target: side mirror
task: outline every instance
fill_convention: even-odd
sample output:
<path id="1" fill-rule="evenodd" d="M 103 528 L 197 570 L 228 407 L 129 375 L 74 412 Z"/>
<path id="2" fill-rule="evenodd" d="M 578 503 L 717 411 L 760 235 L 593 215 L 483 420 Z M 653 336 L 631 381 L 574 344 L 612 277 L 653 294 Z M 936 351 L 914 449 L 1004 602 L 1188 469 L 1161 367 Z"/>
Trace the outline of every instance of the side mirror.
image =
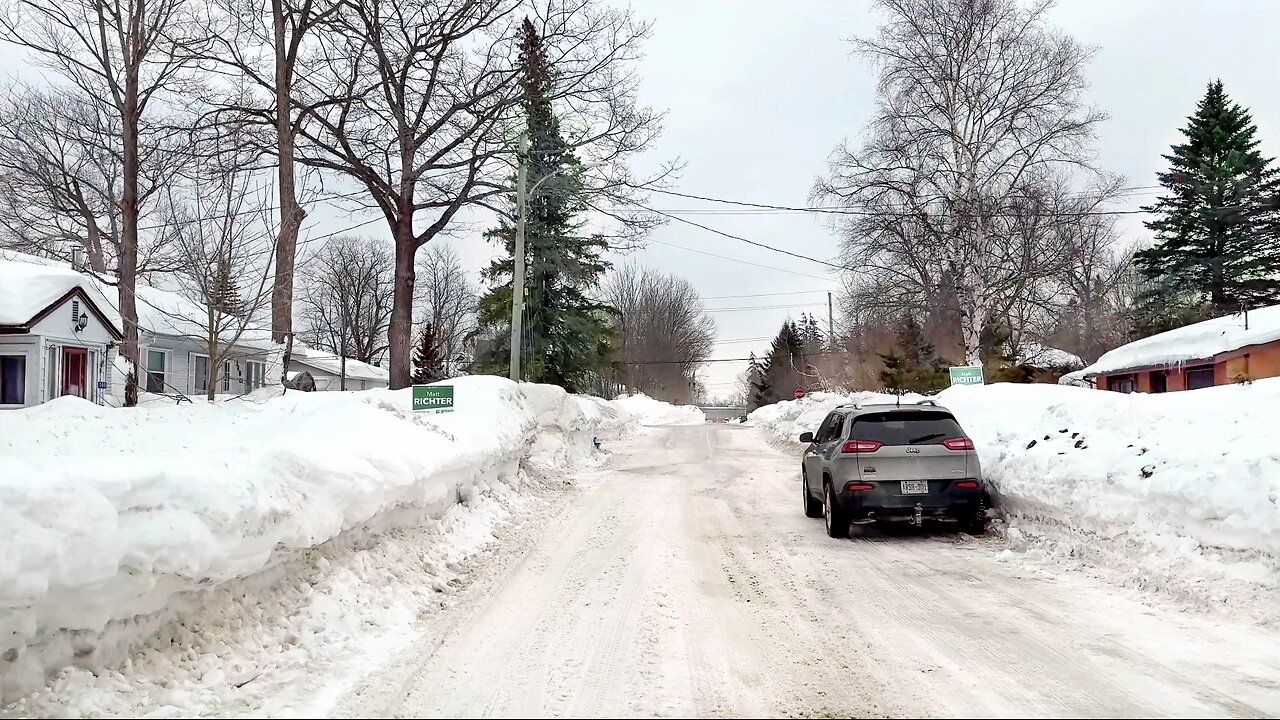
<path id="1" fill-rule="evenodd" d="M 814 440 L 814 436 L 812 432 L 805 432 L 800 435 L 799 440 L 802 443 L 812 443 Z"/>

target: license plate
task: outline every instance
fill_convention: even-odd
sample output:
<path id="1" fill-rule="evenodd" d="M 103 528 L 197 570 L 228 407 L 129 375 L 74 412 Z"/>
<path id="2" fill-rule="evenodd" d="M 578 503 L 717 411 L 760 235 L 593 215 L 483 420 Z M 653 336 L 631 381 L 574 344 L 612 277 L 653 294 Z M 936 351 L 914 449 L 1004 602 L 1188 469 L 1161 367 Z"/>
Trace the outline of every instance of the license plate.
<path id="1" fill-rule="evenodd" d="M 909 481 L 901 481 L 901 494 L 924 494 L 928 493 L 928 482 L 924 480 L 913 480 Z"/>

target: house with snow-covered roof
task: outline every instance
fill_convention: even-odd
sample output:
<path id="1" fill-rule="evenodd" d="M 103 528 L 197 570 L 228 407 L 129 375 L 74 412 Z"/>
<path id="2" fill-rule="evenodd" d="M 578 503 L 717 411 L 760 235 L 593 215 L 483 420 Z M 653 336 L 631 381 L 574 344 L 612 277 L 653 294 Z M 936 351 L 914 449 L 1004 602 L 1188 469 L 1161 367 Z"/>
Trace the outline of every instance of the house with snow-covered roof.
<path id="1" fill-rule="evenodd" d="M 119 354 L 122 326 L 118 310 L 118 292 L 109 279 L 79 272 L 65 263 L 5 250 L 0 253 L 0 389 L 0 408 L 27 407 L 69 394 L 107 405 L 122 405 L 127 368 Z M 135 293 L 139 329 L 140 391 L 177 397 L 207 397 L 212 383 L 214 395 L 242 395 L 267 385 L 277 384 L 282 375 L 283 347 L 272 342 L 269 331 L 257 324 L 209 311 L 208 307 L 175 292 L 139 284 Z M 218 342 L 210 343 L 210 328 L 218 328 Z M 71 327 L 72 313 L 83 327 Z"/>
<path id="2" fill-rule="evenodd" d="M 1204 321 L 1148 337 L 1111 350 L 1080 373 L 1100 388 L 1121 392 L 1146 392 L 1155 393 L 1197 389 L 1280 375 L 1280 304 Z"/>
<path id="3" fill-rule="evenodd" d="M 307 347 L 295 345 L 290 356 L 289 369 L 290 379 L 303 372 L 309 372 L 315 382 L 315 389 L 319 391 L 360 390 L 383 388 L 389 387 L 389 371 L 384 368 L 349 358 L 344 363 L 340 355 Z"/>
<path id="4" fill-rule="evenodd" d="M 101 283 L 68 267 L 53 263 L 31 262 L 8 255 L 0 257 L 0 408 L 20 408 L 35 405 L 57 397 L 70 395 L 104 403 L 112 391 L 112 372 L 117 348 L 122 336 L 122 327 L 113 299 Z"/>

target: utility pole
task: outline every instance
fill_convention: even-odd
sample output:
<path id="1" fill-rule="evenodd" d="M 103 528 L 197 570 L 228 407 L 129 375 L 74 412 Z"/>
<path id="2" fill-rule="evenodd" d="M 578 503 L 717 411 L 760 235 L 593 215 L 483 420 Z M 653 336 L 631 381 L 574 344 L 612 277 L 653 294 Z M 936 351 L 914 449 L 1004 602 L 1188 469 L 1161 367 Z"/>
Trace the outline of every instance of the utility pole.
<path id="1" fill-rule="evenodd" d="M 834 342 L 834 331 L 833 308 L 833 298 L 832 294 L 829 290 L 827 293 L 828 299 L 828 327 L 829 331 L 828 340 L 829 350 Z"/>
<path id="2" fill-rule="evenodd" d="M 526 173 L 528 148 L 529 143 L 527 132 L 522 132 L 518 143 L 518 163 L 516 196 L 517 214 L 513 261 L 512 306 L 512 313 L 510 347 L 510 379 L 519 383 L 521 376 L 521 341 L 524 294 L 525 266 Z"/>

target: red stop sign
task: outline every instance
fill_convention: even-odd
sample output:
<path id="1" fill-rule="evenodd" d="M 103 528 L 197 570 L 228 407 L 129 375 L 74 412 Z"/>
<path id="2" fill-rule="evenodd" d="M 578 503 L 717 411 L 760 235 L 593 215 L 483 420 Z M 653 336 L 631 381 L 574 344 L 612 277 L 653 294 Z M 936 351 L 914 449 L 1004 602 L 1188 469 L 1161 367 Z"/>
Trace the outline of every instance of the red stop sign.
<path id="1" fill-rule="evenodd" d="M 801 388 L 794 389 L 793 395 L 794 399 L 798 400 L 803 398 L 806 394 L 805 390 Z"/>

